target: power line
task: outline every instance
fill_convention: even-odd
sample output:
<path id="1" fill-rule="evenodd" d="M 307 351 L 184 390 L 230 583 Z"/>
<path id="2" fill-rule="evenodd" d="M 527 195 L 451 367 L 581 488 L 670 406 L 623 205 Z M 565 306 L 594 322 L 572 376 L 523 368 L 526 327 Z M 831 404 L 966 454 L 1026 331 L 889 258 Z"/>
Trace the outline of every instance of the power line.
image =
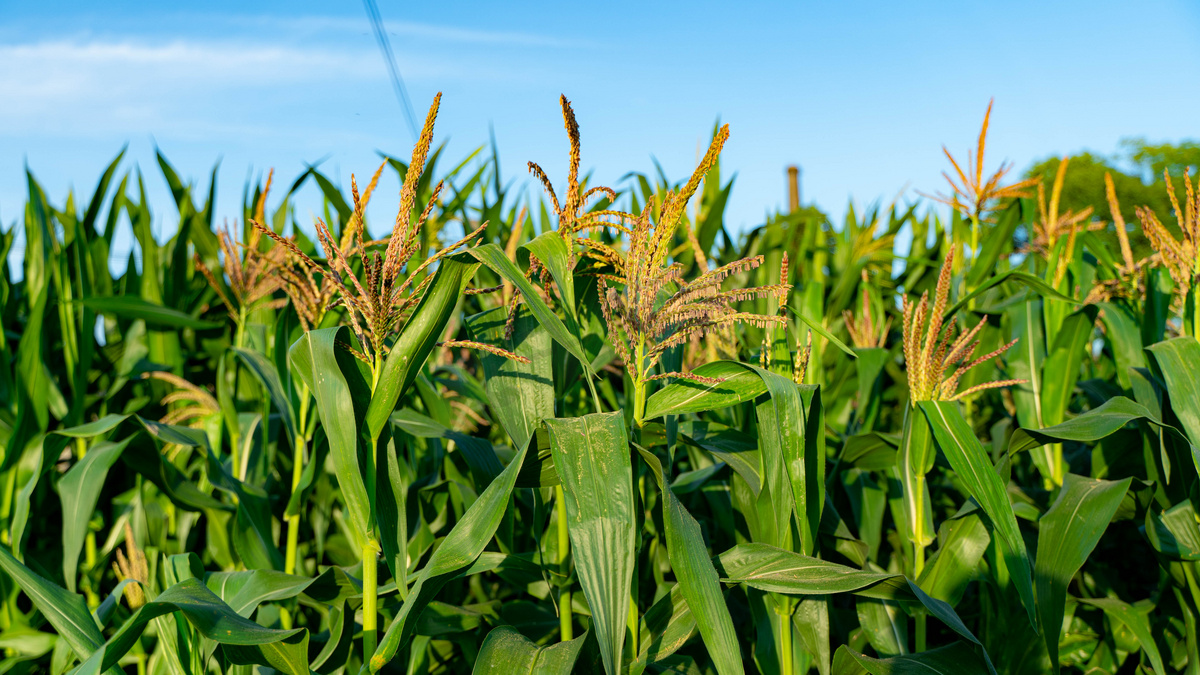
<path id="1" fill-rule="evenodd" d="M 367 14 L 372 24 L 373 31 L 380 48 L 391 79 L 394 91 L 406 117 L 415 143 L 418 138 L 419 133 L 413 108 L 406 89 L 398 69 L 394 55 L 375 0 L 363 0 Z"/>

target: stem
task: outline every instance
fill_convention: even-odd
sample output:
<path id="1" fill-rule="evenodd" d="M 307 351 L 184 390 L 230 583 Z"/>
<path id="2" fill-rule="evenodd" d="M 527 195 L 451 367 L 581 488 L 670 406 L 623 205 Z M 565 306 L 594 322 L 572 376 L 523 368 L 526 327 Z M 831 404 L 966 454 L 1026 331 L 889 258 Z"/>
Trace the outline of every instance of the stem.
<path id="1" fill-rule="evenodd" d="M 298 427 L 294 445 L 293 466 L 291 486 L 291 491 L 293 495 L 297 492 L 302 478 L 305 453 L 307 443 L 305 434 L 308 403 L 308 391 L 307 386 L 301 385 L 299 396 L 300 400 L 297 423 Z M 287 544 L 285 560 L 285 574 L 296 574 L 299 525 L 299 512 L 288 517 L 288 527 Z"/>
<path id="2" fill-rule="evenodd" d="M 555 492 L 557 521 L 557 559 L 560 574 L 564 577 L 563 585 L 560 590 L 559 601 L 560 635 L 561 641 L 565 642 L 573 639 L 572 607 L 570 586 L 566 579 L 569 575 L 569 555 L 570 547 L 564 490 L 561 484 L 554 487 Z"/>
<path id="3" fill-rule="evenodd" d="M 777 609 L 776 612 L 779 619 L 779 635 L 780 671 L 782 675 L 793 675 L 794 671 L 794 665 L 792 632 L 791 619 L 790 613 L 782 612 Z M 785 601 L 790 605 L 790 599 Z"/>
<path id="4" fill-rule="evenodd" d="M 377 555 L 380 549 L 378 543 L 371 537 L 364 546 L 362 552 L 363 574 L 363 603 L 362 607 L 363 615 L 362 623 L 363 631 L 364 662 L 369 662 L 376 650 L 377 644 L 377 605 L 378 581 L 377 576 L 378 570 Z"/>
<path id="5" fill-rule="evenodd" d="M 926 651 L 926 613 L 922 610 L 918 610 L 914 616 L 915 630 L 916 652 Z M 914 559 L 913 563 L 914 579 L 919 579 L 924 568 L 925 562 L 925 547 L 920 540 L 914 543 Z M 918 503 L 923 505 L 923 499 L 918 496 Z M 918 522 L 923 524 L 923 512 Z M 924 483 L 924 476 L 920 482 Z"/>
<path id="6" fill-rule="evenodd" d="M 635 660 L 639 652 L 639 619 L 636 594 L 631 586 L 629 609 L 627 617 L 627 627 L 630 633 L 630 652 Z"/>
<path id="7" fill-rule="evenodd" d="M 636 353 L 634 367 L 634 402 L 633 419 L 635 427 L 640 429 L 644 424 L 646 383 L 642 369 L 645 353 L 645 338 L 641 337 L 636 348 Z"/>

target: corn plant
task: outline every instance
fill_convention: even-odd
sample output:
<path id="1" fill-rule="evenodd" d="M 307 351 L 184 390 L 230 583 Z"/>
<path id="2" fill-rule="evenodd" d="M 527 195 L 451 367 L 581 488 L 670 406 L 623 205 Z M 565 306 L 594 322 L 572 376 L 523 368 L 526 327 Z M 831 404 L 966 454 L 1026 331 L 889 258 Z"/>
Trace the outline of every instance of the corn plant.
<path id="1" fill-rule="evenodd" d="M 695 171 L 681 180 L 633 173 L 606 187 L 585 174 L 581 131 L 567 97 L 560 98 L 569 159 L 565 184 L 528 162 L 541 195 L 509 188 L 493 148 L 448 165 L 434 133 L 438 95 L 410 156 L 385 155 L 364 185 L 352 174 L 348 189 L 312 166 L 281 190 L 272 171 L 248 182 L 238 220 L 215 223 L 215 169 L 206 186 L 186 182 L 163 155 L 156 158 L 180 227 L 161 238 L 143 172 L 118 153 L 88 196 L 51 197 L 31 172 L 22 216 L 0 233 L 6 260 L 20 236 L 25 252 L 0 277 L 0 671 L 16 673 L 694 673 L 1199 673 L 1200 448 L 1200 325 L 1196 311 L 1200 194 L 1190 174 L 1169 186 L 1172 214 L 1137 205 L 1137 223 L 1126 223 L 1112 179 L 1103 204 L 1060 209 L 1069 160 L 1060 161 L 1054 181 L 1006 180 L 1010 165 L 984 172 L 990 103 L 975 147 L 962 163 L 947 150 L 949 193 L 905 204 L 850 206 L 838 226 L 817 207 L 796 205 L 739 234 L 723 222 L 733 181 L 722 177 L 720 153 L 737 131 L 718 125 Z M 397 219 L 381 229 L 366 214 L 386 170 L 400 177 Z M 292 202 L 306 184 L 324 200 L 315 222 L 299 222 Z M 128 260 L 113 260 L 114 241 L 127 221 L 136 247 Z M 1135 260 L 1129 227 L 1141 229 L 1155 253 Z"/>

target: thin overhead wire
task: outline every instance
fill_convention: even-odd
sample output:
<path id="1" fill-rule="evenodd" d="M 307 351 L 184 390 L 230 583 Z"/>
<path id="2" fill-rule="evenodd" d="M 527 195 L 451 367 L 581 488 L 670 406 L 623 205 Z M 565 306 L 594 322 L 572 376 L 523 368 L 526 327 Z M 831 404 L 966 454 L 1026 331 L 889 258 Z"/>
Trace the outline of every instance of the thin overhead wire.
<path id="1" fill-rule="evenodd" d="M 394 54 L 375 0 L 363 0 L 366 11 L 391 79 L 394 91 L 405 115 L 414 141 L 419 137 L 419 132 L 411 102 L 397 66 Z"/>

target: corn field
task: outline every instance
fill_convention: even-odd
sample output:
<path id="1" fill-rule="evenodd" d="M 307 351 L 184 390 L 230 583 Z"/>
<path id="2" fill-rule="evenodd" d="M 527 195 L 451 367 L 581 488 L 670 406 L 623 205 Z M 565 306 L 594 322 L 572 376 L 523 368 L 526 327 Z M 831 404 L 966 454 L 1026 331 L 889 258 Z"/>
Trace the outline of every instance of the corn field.
<path id="1" fill-rule="evenodd" d="M 1051 184 L 983 171 L 988 120 L 965 162 L 948 152 L 945 190 L 911 204 L 851 210 L 840 225 L 799 203 L 736 237 L 722 220 L 732 181 L 722 178 L 719 157 L 731 129 L 719 127 L 690 178 L 630 174 L 618 188 L 596 185 L 581 170 L 581 133 L 566 97 L 561 102 L 569 160 L 566 181 L 528 163 L 540 196 L 504 186 L 497 159 L 477 155 L 449 168 L 433 129 L 441 97 L 434 100 L 411 158 L 387 157 L 342 188 L 313 167 L 281 189 L 272 175 L 250 181 L 237 222 L 216 224 L 213 187 L 184 183 L 161 154 L 158 169 L 173 194 L 179 230 L 161 242 L 142 173 L 117 155 L 90 195 L 49 196 L 30 172 L 23 216 L 0 234 L 6 260 L 20 231 L 25 253 L 0 279 L 0 648 L 0 673 L 199 675 L 211 673 L 694 673 L 698 674 L 1200 673 L 1200 339 L 1200 191 L 1187 175 L 1169 214 L 1143 208 L 1126 224 L 1110 181 L 1108 204 L 1080 214 L 1058 208 L 1066 161 Z M 396 223 L 367 223 L 366 208 L 384 171 L 401 179 Z M 319 186 L 325 207 L 315 222 L 299 222 L 292 195 L 305 184 Z M 128 222 L 137 254 L 110 266 L 116 231 Z M 1127 239 L 1140 231 L 1155 253 L 1137 261 Z"/>

